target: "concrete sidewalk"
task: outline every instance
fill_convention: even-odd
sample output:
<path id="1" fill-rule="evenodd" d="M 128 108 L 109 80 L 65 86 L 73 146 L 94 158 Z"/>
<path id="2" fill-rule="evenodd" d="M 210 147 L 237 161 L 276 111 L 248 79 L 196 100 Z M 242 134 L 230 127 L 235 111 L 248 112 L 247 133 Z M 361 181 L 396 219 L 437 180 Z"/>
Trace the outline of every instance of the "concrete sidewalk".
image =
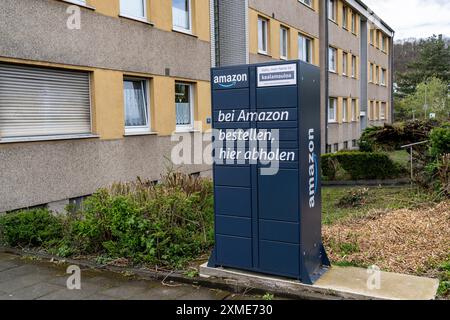
<path id="1" fill-rule="evenodd" d="M 385 272 L 378 272 L 378 281 L 372 282 L 376 279 L 366 269 L 351 267 L 341 267 L 333 266 L 313 285 L 309 285 L 303 284 L 298 281 L 284 278 L 265 275 L 233 269 L 217 268 L 210 268 L 205 264 L 200 267 L 200 276 L 208 278 L 226 279 L 233 282 L 237 285 L 246 286 L 274 292 L 280 292 L 305 297 L 317 295 L 323 295 L 324 299 L 338 298 L 342 299 L 375 300 L 431 300 L 435 298 L 439 284 L 439 280 L 409 275 Z"/>
<path id="2" fill-rule="evenodd" d="M 173 283 L 164 286 L 160 281 L 140 280 L 126 277 L 106 271 L 100 271 L 88 270 L 81 268 L 81 290 L 67 290 L 66 281 L 70 275 L 66 273 L 66 266 L 57 265 L 49 263 L 24 259 L 15 255 L 0 252 L 0 300 L 124 300 L 128 299 L 137 300 L 221 300 L 248 299 L 257 299 L 257 296 L 249 296 L 237 295 L 221 290 L 215 290 L 189 285 Z"/>

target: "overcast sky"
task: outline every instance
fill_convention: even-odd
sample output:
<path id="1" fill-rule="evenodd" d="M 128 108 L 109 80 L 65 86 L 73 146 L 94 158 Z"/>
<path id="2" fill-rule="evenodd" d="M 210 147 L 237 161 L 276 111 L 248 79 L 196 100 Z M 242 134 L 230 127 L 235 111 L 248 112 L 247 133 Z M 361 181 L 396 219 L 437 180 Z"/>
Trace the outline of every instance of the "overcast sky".
<path id="1" fill-rule="evenodd" d="M 450 0 L 363 0 L 376 14 L 395 30 L 397 40 L 411 37 L 418 38 L 423 38 L 428 37 L 434 34 L 442 34 L 450 38 Z"/>

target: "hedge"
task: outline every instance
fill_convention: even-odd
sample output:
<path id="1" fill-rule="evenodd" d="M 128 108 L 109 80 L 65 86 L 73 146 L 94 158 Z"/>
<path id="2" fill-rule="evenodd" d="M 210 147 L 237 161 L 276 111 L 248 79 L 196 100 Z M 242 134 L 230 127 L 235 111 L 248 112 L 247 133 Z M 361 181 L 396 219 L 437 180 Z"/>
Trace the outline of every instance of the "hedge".
<path id="1" fill-rule="evenodd" d="M 337 172 L 341 167 L 350 177 L 353 180 L 380 179 L 395 178 L 401 173 L 402 169 L 395 163 L 384 153 L 368 152 L 341 152 L 333 154 L 326 154 L 322 155 L 322 174 L 325 179 L 330 180 L 335 180 Z"/>

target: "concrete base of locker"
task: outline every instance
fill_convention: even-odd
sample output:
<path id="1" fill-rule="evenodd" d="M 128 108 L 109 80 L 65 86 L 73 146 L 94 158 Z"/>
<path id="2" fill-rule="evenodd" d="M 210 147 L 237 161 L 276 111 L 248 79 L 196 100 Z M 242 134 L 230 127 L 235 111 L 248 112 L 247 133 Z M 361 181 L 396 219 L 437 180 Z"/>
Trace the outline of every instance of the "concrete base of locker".
<path id="1" fill-rule="evenodd" d="M 263 290 L 276 293 L 281 293 L 295 296 L 305 299 L 328 299 L 389 300 L 431 300 L 435 298 L 439 284 L 439 280 L 435 279 L 385 272 L 381 272 L 377 275 L 363 268 L 347 267 L 333 267 L 328 271 L 313 285 L 306 285 L 294 280 L 278 277 L 264 275 L 232 269 L 218 268 L 209 268 L 206 263 L 200 266 L 200 276 L 208 278 L 217 278 L 224 279 L 228 282 L 241 286 Z"/>

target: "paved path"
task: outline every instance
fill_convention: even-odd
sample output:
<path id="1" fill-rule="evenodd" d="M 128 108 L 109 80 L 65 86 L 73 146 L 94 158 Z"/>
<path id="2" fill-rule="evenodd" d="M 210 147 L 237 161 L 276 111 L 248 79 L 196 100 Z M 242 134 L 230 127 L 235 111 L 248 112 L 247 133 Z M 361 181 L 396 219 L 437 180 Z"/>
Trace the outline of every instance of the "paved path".
<path id="1" fill-rule="evenodd" d="M 132 279 L 113 273 L 101 271 L 81 270 L 81 290 L 67 290 L 66 281 L 70 275 L 66 273 L 66 267 L 22 258 L 13 254 L 0 253 L 0 300 L 123 300 L 127 299 L 140 300 L 175 300 L 179 299 L 188 300 L 202 300 L 247 299 L 256 297 L 236 295 L 228 292 L 182 284 L 173 284 L 167 286 L 158 281 Z"/>

